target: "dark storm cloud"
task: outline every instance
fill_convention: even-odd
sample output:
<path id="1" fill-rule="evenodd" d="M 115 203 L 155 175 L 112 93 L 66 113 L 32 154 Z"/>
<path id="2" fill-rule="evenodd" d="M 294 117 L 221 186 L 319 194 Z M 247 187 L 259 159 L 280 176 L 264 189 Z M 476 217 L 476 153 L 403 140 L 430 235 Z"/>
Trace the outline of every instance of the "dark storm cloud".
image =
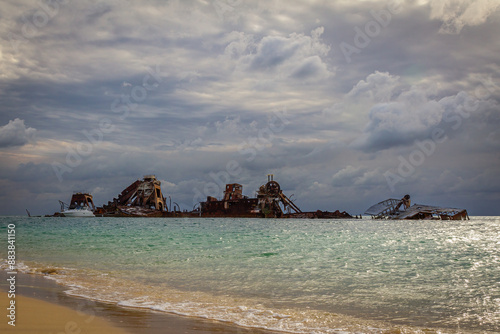
<path id="1" fill-rule="evenodd" d="M 440 100 L 429 100 L 424 92 L 405 92 L 392 102 L 378 104 L 370 110 L 369 122 L 365 130 L 365 136 L 360 138 L 360 147 L 367 151 L 387 149 L 397 146 L 408 145 L 416 141 L 431 138 L 434 130 L 439 128 L 442 132 L 459 127 L 465 118 L 469 118 L 473 107 L 473 101 L 466 93 L 462 92 L 455 96 L 444 98 Z"/>

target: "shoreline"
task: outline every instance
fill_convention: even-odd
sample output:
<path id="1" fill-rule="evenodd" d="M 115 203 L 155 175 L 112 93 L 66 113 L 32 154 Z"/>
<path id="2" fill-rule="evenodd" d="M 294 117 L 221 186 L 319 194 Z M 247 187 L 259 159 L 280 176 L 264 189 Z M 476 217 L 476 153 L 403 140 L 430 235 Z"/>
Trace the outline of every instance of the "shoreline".
<path id="1" fill-rule="evenodd" d="M 120 306 L 113 304 L 68 295 L 64 292 L 68 289 L 50 279 L 34 274 L 16 273 L 16 306 L 20 315 L 24 316 L 23 309 L 37 310 L 43 308 L 45 315 L 55 313 L 53 318 L 44 318 L 47 333 L 66 331 L 65 325 L 70 324 L 70 331 L 78 330 L 80 325 L 83 332 L 100 333 L 100 329 L 102 333 L 125 334 L 181 334 L 211 334 L 216 333 L 239 334 L 271 334 L 276 332 L 262 329 L 241 327 L 220 322 L 188 317 L 149 310 L 144 310 Z M 11 332 L 18 332 L 24 320 L 27 327 L 34 328 L 40 320 L 35 316 L 31 319 L 23 320 L 20 316 L 16 316 L 16 327 L 7 325 L 8 320 L 6 316 L 0 327 L 1 329 L 12 327 Z M 0 270 L 0 289 L 2 304 L 7 300 L 7 272 Z M 30 318 L 36 313 L 29 313 Z"/>
<path id="2" fill-rule="evenodd" d="M 11 332 L 30 333 L 34 332 L 51 334 L 56 333 L 137 334 L 265 334 L 292 333 L 285 331 L 278 331 L 253 327 L 245 327 L 219 321 L 180 315 L 148 309 L 123 306 L 108 302 L 100 301 L 78 296 L 67 294 L 69 288 L 44 275 L 23 273 L 17 272 L 16 277 L 16 313 L 16 327 L 8 325 L 8 317 L 0 325 L 1 330 L 7 329 L 7 333 Z M 476 333 L 472 331 L 462 332 L 450 329 L 443 332 L 436 328 L 415 328 L 395 324 L 389 328 L 380 328 L 379 333 L 396 334 L 425 329 L 427 333 Z M 0 269 L 0 304 L 8 306 L 7 296 L 8 292 L 7 280 L 8 276 L 6 271 Z M 340 328 L 335 328 L 345 333 L 366 333 L 362 331 L 346 331 Z"/>

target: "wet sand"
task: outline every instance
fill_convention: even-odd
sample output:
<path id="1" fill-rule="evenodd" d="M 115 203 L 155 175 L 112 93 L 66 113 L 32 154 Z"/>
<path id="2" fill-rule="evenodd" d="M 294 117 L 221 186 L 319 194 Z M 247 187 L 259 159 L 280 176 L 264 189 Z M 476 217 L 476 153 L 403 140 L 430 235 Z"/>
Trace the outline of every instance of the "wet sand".
<path id="1" fill-rule="evenodd" d="M 0 270 L 0 309 L 4 313 L 1 317 L 0 332 L 5 333 L 81 333 L 140 334 L 206 334 L 217 333 L 240 334 L 269 334 L 274 332 L 255 329 L 249 329 L 218 322 L 180 316 L 152 311 L 121 307 L 111 304 L 70 296 L 64 293 L 65 289 L 54 281 L 37 275 L 17 274 L 16 289 L 16 327 L 8 325 L 7 309 L 9 300 L 7 294 L 8 289 L 6 272 Z"/>

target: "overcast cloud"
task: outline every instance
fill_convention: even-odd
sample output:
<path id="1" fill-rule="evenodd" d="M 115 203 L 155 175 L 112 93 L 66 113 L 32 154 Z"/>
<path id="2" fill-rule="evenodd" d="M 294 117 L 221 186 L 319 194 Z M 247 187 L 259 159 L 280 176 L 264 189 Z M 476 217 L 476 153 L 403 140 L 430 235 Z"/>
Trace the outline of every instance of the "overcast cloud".
<path id="1" fill-rule="evenodd" d="M 223 183 L 241 182 L 244 194 L 251 197 L 271 173 L 302 210 L 342 210 L 357 215 L 376 202 L 411 194 L 413 202 L 466 208 L 471 215 L 500 215 L 500 129 L 500 2 L 491 0 L 347 1 L 216 0 L 130 1 L 19 0 L 3 1 L 0 11 L 0 215 L 23 215 L 26 208 L 34 214 L 51 214 L 59 209 L 58 200 L 68 201 L 74 191 L 90 191 L 100 206 L 118 195 L 127 185 L 147 174 L 155 174 L 162 182 L 163 192 L 187 211 L 208 195 L 221 198 Z"/>

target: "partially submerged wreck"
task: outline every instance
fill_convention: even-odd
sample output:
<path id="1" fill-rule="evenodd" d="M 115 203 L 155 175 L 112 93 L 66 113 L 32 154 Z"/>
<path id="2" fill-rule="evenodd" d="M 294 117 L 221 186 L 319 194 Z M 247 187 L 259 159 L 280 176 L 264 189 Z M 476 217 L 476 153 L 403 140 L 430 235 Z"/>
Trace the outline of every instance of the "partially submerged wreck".
<path id="1" fill-rule="evenodd" d="M 199 209 L 199 216 L 204 217 L 233 217 L 268 218 L 354 218 L 346 212 L 340 212 L 337 210 L 333 212 L 324 211 L 304 212 L 288 197 L 284 194 L 279 183 L 274 180 L 274 175 L 269 174 L 267 183 L 259 187 L 256 198 L 249 198 L 242 193 L 242 185 L 237 183 L 231 184 L 227 184 L 224 193 L 223 200 L 218 200 L 212 196 L 208 196 L 206 202 L 201 202 Z"/>
<path id="2" fill-rule="evenodd" d="M 278 182 L 274 181 L 273 174 L 268 175 L 268 182 L 260 187 L 255 198 L 249 198 L 242 195 L 242 185 L 235 183 L 226 185 L 223 199 L 219 201 L 215 197 L 208 196 L 207 201 L 200 203 L 201 217 L 251 217 L 274 218 L 279 218 L 284 217 L 287 212 L 301 213 L 302 212 L 282 191 Z"/>
<path id="3" fill-rule="evenodd" d="M 146 175 L 142 180 L 138 180 L 134 182 L 125 189 L 115 198 L 98 210 L 100 215 L 104 216 L 137 217 L 162 217 L 167 210 L 166 202 L 161 190 L 161 182 L 157 180 L 155 175 Z"/>
<path id="4" fill-rule="evenodd" d="M 227 184 L 224 192 L 224 196 L 222 200 L 218 200 L 216 197 L 208 196 L 206 201 L 200 203 L 199 210 L 199 215 L 203 217 L 260 217 L 260 211 L 258 208 L 258 198 L 249 198 L 242 194 L 242 185 L 235 183 L 233 184 Z"/>
<path id="5" fill-rule="evenodd" d="M 410 207 L 410 195 L 406 195 L 401 199 L 387 199 L 372 206 L 365 211 L 365 214 L 371 215 L 373 219 L 406 219 L 437 220 L 456 220 L 469 219 L 467 210 L 463 209 L 442 207 L 428 205 L 416 204 Z"/>
<path id="6" fill-rule="evenodd" d="M 269 174 L 267 182 L 259 187 L 256 193 L 256 197 L 250 198 L 243 194 L 243 185 L 236 183 L 227 184 L 221 200 L 208 195 L 206 202 L 200 202 L 193 211 L 171 211 L 167 205 L 161 189 L 161 182 L 153 175 L 145 175 L 142 180 L 137 180 L 124 189 L 116 198 L 101 207 L 96 207 L 93 202 L 92 194 L 84 193 L 77 193 L 73 194 L 70 205 L 61 202 L 61 212 L 57 212 L 52 216 L 125 217 L 180 217 L 275 218 L 329 219 L 354 218 L 348 213 L 337 210 L 333 212 L 319 210 L 310 212 L 304 212 L 283 192 L 279 183 L 274 180 L 274 175 Z M 365 213 L 375 219 L 417 219 L 428 220 L 432 219 L 449 220 L 456 220 L 469 219 L 467 210 L 463 209 L 417 204 L 411 205 L 410 195 L 406 195 L 401 199 L 389 198 L 368 208 Z"/>
<path id="7" fill-rule="evenodd" d="M 259 218 L 321 218 L 325 219 L 338 218 L 353 218 L 349 213 L 337 210 L 333 212 L 323 211 L 304 212 L 287 196 L 283 192 L 279 183 L 275 181 L 273 175 L 269 173 L 267 182 L 259 187 L 254 198 L 243 196 L 242 185 L 237 183 L 227 184 L 221 200 L 209 195 L 206 201 L 198 203 L 192 211 L 184 211 L 176 210 L 172 211 L 172 206 L 167 206 L 166 199 L 161 190 L 161 182 L 153 175 L 147 175 L 141 180 L 137 180 L 124 189 L 118 196 L 101 207 L 94 207 L 91 194 L 79 194 L 73 198 L 70 207 L 85 207 L 88 216 L 105 217 L 184 217 Z M 52 216 L 63 216 L 60 212 Z"/>

